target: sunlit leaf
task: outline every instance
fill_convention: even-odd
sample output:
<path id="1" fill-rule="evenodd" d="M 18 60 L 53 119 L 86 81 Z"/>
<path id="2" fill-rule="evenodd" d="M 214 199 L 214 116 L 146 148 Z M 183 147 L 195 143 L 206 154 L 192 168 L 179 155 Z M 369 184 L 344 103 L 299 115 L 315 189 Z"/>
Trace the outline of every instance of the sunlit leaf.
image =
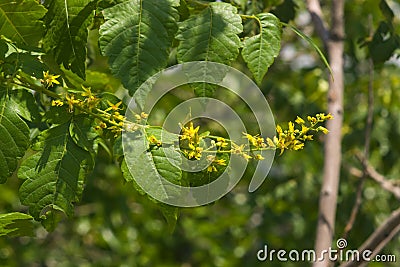
<path id="1" fill-rule="evenodd" d="M 5 183 L 8 177 L 14 172 L 17 167 L 18 160 L 24 155 L 29 143 L 29 129 L 26 123 L 17 115 L 15 111 L 18 107 L 15 102 L 12 101 L 4 89 L 0 88 L 0 183 Z"/>
<path id="2" fill-rule="evenodd" d="M 15 212 L 11 212 L 13 213 L 0 214 L 0 236 L 6 235 L 11 237 L 20 236 L 33 236 L 33 217 L 29 215 L 23 213 Z"/>
<path id="3" fill-rule="evenodd" d="M 281 38 L 281 23 L 275 16 L 269 13 L 257 14 L 256 19 L 259 24 L 260 29 L 260 33 L 254 36 L 247 38 L 243 41 L 243 47 L 242 54 L 243 58 L 253 75 L 258 84 L 261 84 L 263 78 L 276 57 L 279 55 Z"/>
<path id="4" fill-rule="evenodd" d="M 166 66 L 169 55 L 169 51 L 177 29 L 177 23 L 179 16 L 176 7 L 178 2 L 171 0 L 131 0 L 116 5 L 103 11 L 106 22 L 101 26 L 99 42 L 102 53 L 109 57 L 111 71 L 116 77 L 120 78 L 123 84 L 129 91 L 131 95 L 136 91 L 143 82 Z"/>
<path id="5" fill-rule="evenodd" d="M 180 41 L 178 47 L 177 56 L 178 62 L 204 61 L 209 62 L 216 62 L 228 65 L 237 58 L 241 44 L 238 34 L 243 31 L 241 16 L 237 14 L 237 9 L 231 5 L 226 3 L 210 3 L 200 14 L 196 14 L 181 23 L 177 34 L 176 39 Z M 203 74 L 195 74 L 202 80 L 209 81 L 210 77 L 215 78 L 217 82 L 223 79 L 225 75 L 224 71 L 215 72 L 215 70 L 210 70 L 205 64 Z M 203 83 L 195 86 L 195 93 L 199 96 L 213 96 L 214 87 Z M 193 75 L 190 71 L 185 70 L 189 75 Z"/>
<path id="6" fill-rule="evenodd" d="M 92 17 L 98 0 L 70 0 L 66 1 L 62 0 L 54 0 L 45 2 L 49 2 L 48 11 L 44 19 L 47 29 L 44 40 L 44 48 L 48 51 L 53 51 L 55 59 L 58 64 L 63 64 L 66 69 L 70 69 L 81 77 L 85 78 L 86 47 L 88 32 L 87 28 L 91 22 Z"/>
<path id="7" fill-rule="evenodd" d="M 35 0 L 17 0 L 13 1 L 7 0 L 0 0 L 0 34 L 19 44 L 35 46 L 41 38 L 44 30 L 43 23 L 40 19 L 45 15 L 46 9 Z"/>

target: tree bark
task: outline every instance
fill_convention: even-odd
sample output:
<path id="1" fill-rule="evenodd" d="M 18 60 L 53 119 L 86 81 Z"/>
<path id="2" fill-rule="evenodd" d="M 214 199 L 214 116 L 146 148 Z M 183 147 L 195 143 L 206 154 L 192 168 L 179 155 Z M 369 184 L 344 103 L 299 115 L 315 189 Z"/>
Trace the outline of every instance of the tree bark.
<path id="1" fill-rule="evenodd" d="M 327 50 L 329 63 L 332 70 L 332 76 L 329 81 L 328 100 L 328 112 L 334 116 L 334 119 L 327 122 L 327 127 L 330 132 L 327 136 L 324 148 L 324 163 L 322 187 L 320 192 L 319 209 L 319 213 L 315 245 L 316 255 L 320 256 L 323 250 L 328 250 L 332 245 L 332 241 L 334 233 L 337 201 L 338 189 L 340 177 L 341 159 L 341 143 L 342 137 L 341 133 L 343 117 L 343 102 L 344 82 L 343 78 L 344 28 L 344 0 L 340 0 L 332 1 L 331 13 L 332 19 L 329 34 L 325 28 L 319 2 L 316 0 L 308 0 L 307 4 L 317 31 Z M 315 261 L 313 267 L 326 267 L 330 265 L 329 257 L 324 257 L 323 261 Z"/>

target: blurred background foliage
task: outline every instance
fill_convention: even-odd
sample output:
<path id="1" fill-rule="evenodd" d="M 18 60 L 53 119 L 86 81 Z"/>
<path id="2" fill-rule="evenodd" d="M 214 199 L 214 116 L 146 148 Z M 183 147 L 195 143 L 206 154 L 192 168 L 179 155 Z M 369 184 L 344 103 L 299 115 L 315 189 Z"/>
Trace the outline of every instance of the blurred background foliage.
<path id="1" fill-rule="evenodd" d="M 203 207 L 182 209 L 174 232 L 169 234 L 167 223 L 153 203 L 135 191 L 131 185 L 125 184 L 118 166 L 105 150 L 100 150 L 94 173 L 90 176 L 81 201 L 76 207 L 75 218 L 62 221 L 53 233 L 48 233 L 38 225 L 34 237 L 0 238 L 0 266 L 179 266 L 183 267 L 230 266 L 309 266 L 306 262 L 286 262 L 260 263 L 255 254 L 266 245 L 271 249 L 313 249 L 318 211 L 318 201 L 322 175 L 323 136 L 318 141 L 308 144 L 303 151 L 291 152 L 276 157 L 268 178 L 256 192 L 249 194 L 247 189 L 251 176 L 251 165 L 246 175 L 231 193 L 215 203 Z M 385 17 L 379 9 L 379 0 L 352 0 L 346 2 L 346 41 L 345 70 L 346 80 L 343 137 L 343 158 L 335 240 L 340 238 L 351 211 L 359 178 L 351 175 L 350 167 L 362 168 L 355 154 L 363 150 L 365 125 L 367 111 L 368 69 L 368 48 L 359 46 L 369 36 L 370 28 L 376 29 Z M 326 110 L 327 78 L 329 74 L 314 50 L 286 28 L 283 34 L 282 51 L 264 80 L 262 88 L 278 123 L 283 123 L 294 119 L 296 115 L 304 116 Z M 377 64 L 374 73 L 374 118 L 371 147 L 371 164 L 389 179 L 399 181 L 400 165 L 400 76 L 399 61 L 393 58 L 384 64 Z M 393 196 L 382 189 L 374 181 L 368 180 L 363 192 L 363 205 L 348 239 L 348 248 L 356 249 L 390 213 L 400 203 Z M 97 29 L 90 32 L 88 68 L 86 85 L 98 91 L 108 90 L 123 98 L 126 93 L 117 80 L 109 74 L 106 59 L 99 55 L 97 45 Z M 285 21 L 290 21 L 311 37 L 313 30 L 310 18 L 302 1 L 253 1 L 246 12 L 250 14 L 259 7 L 256 2 L 270 3 L 271 11 Z M 13 178 L 0 187 L 0 208 L 1 212 L 14 211 L 25 211 L 17 196 L 20 180 Z M 156 110 L 162 115 L 182 100 L 183 94 L 176 93 L 168 97 Z M 400 262 L 400 238 L 396 236 L 380 254 L 394 254 Z M 395 14 L 394 22 L 399 25 L 400 5 L 398 1 L 388 1 Z M 246 107 L 237 104 L 233 98 L 235 109 L 245 115 Z M 250 75 L 240 60 L 233 66 Z M 390 263 L 371 263 L 370 266 L 398 266 Z M 329 17 L 329 1 L 321 1 Z M 235 0 L 240 6 L 248 1 Z M 213 125 L 201 125 L 204 130 Z M 176 63 L 171 59 L 171 65 Z"/>

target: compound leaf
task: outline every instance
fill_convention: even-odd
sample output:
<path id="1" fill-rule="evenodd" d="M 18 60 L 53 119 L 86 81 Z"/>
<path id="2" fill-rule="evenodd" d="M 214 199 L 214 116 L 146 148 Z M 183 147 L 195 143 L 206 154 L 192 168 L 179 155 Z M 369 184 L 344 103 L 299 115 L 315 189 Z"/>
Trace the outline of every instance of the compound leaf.
<path id="1" fill-rule="evenodd" d="M 276 57 L 278 56 L 280 50 L 281 32 L 281 23 L 272 13 L 263 13 L 257 15 L 256 18 L 260 27 L 260 33 L 244 40 L 242 54 L 243 58 L 253 75 L 257 83 L 261 84 L 263 78 Z"/>
<path id="2" fill-rule="evenodd" d="M 46 14 L 46 9 L 35 0 L 18 0 L 14 1 L 6 0 L 0 0 L 0 30 L 1 34 L 18 44 L 35 46 L 42 37 L 44 28 L 41 19 Z"/>
<path id="3" fill-rule="evenodd" d="M 20 188 L 20 195 L 21 203 L 28 206 L 30 213 L 36 220 L 40 218 L 47 229 L 52 229 L 58 220 L 60 211 L 64 212 L 67 216 L 72 216 L 73 212 L 73 203 L 79 201 L 83 188 L 84 181 L 88 172 L 92 167 L 92 161 L 89 153 L 76 145 L 69 134 L 70 123 L 64 123 L 42 132 L 34 146 L 33 149 L 39 151 L 25 160 L 20 167 L 18 173 L 18 177 L 25 180 Z"/>
<path id="4" fill-rule="evenodd" d="M 26 123 L 16 114 L 15 110 L 17 110 L 16 103 L 10 99 L 9 95 L 2 91 L 0 94 L 0 183 L 5 183 L 8 177 L 17 169 L 18 159 L 24 155 L 29 143 L 29 129 Z"/>
<path id="5" fill-rule="evenodd" d="M 131 95 L 138 89 L 143 82 L 166 66 L 169 55 L 169 50 L 172 44 L 177 28 L 177 23 L 179 16 L 176 9 L 177 1 L 173 0 L 129 0 L 104 10 L 103 14 L 106 21 L 100 28 L 100 36 L 99 40 L 100 48 L 103 54 L 109 57 L 111 72 L 120 79 Z"/>
<path id="6" fill-rule="evenodd" d="M 47 29 L 44 39 L 44 48 L 48 51 L 53 51 L 55 59 L 58 64 L 63 64 L 66 69 L 69 69 L 78 75 L 82 78 L 85 78 L 86 47 L 88 32 L 87 28 L 91 22 L 92 16 L 97 4 L 97 0 L 92 1 L 90 0 L 55 0 L 49 1 L 48 12 L 44 19 Z"/>

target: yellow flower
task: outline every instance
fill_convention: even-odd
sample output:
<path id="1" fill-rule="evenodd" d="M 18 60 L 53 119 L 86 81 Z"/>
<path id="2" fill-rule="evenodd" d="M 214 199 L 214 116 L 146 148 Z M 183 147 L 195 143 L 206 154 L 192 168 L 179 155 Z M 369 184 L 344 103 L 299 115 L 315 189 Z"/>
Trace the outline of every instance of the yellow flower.
<path id="1" fill-rule="evenodd" d="M 244 153 L 244 152 L 240 154 L 244 159 L 248 161 L 250 159 L 252 159 L 252 157 L 246 153 Z"/>
<path id="2" fill-rule="evenodd" d="M 114 125 L 107 128 L 112 131 L 115 135 L 113 136 L 117 137 L 122 131 L 123 130 L 119 127 Z"/>
<path id="3" fill-rule="evenodd" d="M 191 141 L 193 140 L 197 137 L 200 126 L 197 126 L 195 129 L 192 122 L 190 122 L 189 125 L 189 127 L 182 127 L 182 131 L 181 140 L 189 139 L 187 140 Z"/>
<path id="4" fill-rule="evenodd" d="M 64 104 L 64 102 L 59 100 L 53 100 L 52 102 L 52 106 L 63 106 Z"/>
<path id="5" fill-rule="evenodd" d="M 243 144 L 239 146 L 237 145 L 238 144 L 232 143 L 232 153 L 237 154 L 241 154 L 243 152 L 244 148 L 244 144 Z"/>
<path id="6" fill-rule="evenodd" d="M 94 98 L 96 97 L 92 94 L 91 89 L 90 87 L 87 88 L 82 85 L 83 86 L 81 86 L 84 91 L 84 92 L 81 93 L 81 96 L 89 98 Z"/>
<path id="7" fill-rule="evenodd" d="M 244 138 L 247 138 L 252 145 L 258 149 L 258 148 L 262 148 L 266 147 L 266 144 L 264 143 L 264 139 L 258 135 L 253 136 L 247 133 L 242 133 L 244 134 Z"/>
<path id="8" fill-rule="evenodd" d="M 308 116 L 307 119 L 308 121 L 314 124 L 318 121 L 317 120 L 315 117 Z"/>
<path id="9" fill-rule="evenodd" d="M 203 148 L 199 147 L 197 147 L 193 149 L 188 152 L 187 155 L 189 159 L 193 159 L 193 158 L 197 160 L 201 160 L 200 159 L 202 155 Z"/>
<path id="10" fill-rule="evenodd" d="M 289 133 L 294 133 L 295 129 L 294 131 L 294 126 L 293 122 L 290 121 L 288 124 L 289 131 L 288 129 Z"/>
<path id="11" fill-rule="evenodd" d="M 275 147 L 275 143 L 270 139 L 272 138 L 268 138 L 266 139 L 269 147 L 274 148 Z"/>
<path id="12" fill-rule="evenodd" d="M 224 159 L 216 159 L 218 160 L 214 160 L 214 163 L 218 165 L 225 166 L 226 166 L 226 160 Z"/>
<path id="13" fill-rule="evenodd" d="M 43 79 L 41 80 L 43 84 L 47 87 L 51 87 L 54 84 L 60 84 L 60 82 L 56 79 L 60 77 L 60 75 L 55 75 L 49 74 L 49 71 L 45 71 L 47 72 L 43 72 Z"/>
<path id="14" fill-rule="evenodd" d="M 152 144 L 154 144 L 158 146 L 161 146 L 161 141 L 160 141 L 153 135 L 152 135 L 148 137 L 148 141 Z"/>
<path id="15" fill-rule="evenodd" d="M 264 160 L 265 158 L 260 154 L 256 154 L 255 157 L 255 159 L 260 160 Z"/>
<path id="16" fill-rule="evenodd" d="M 328 113 L 325 117 L 326 120 L 330 120 L 334 118 L 333 117 L 332 114 Z"/>
<path id="17" fill-rule="evenodd" d="M 303 125 L 302 124 L 302 128 L 301 133 L 304 134 L 308 132 L 309 128 Z"/>
<path id="18" fill-rule="evenodd" d="M 303 138 L 303 140 L 313 140 L 313 135 L 304 135 Z"/>
<path id="19" fill-rule="evenodd" d="M 224 138 L 220 137 L 217 138 L 216 146 L 219 147 L 224 148 L 228 146 L 228 144 L 225 140 Z"/>
<path id="20" fill-rule="evenodd" d="M 276 128 L 276 132 L 279 134 L 277 135 L 281 135 L 283 132 L 283 131 L 280 125 L 277 125 Z"/>
<path id="21" fill-rule="evenodd" d="M 319 126 L 317 129 L 317 131 L 321 131 L 325 134 L 329 133 L 329 130 L 322 126 Z"/>
<path id="22" fill-rule="evenodd" d="M 301 119 L 298 115 L 295 121 L 297 124 L 301 125 L 305 123 L 305 122 L 302 118 Z"/>
<path id="23" fill-rule="evenodd" d="M 207 168 L 207 172 L 217 172 L 217 170 L 215 166 L 213 165 L 209 165 Z"/>
<path id="24" fill-rule="evenodd" d="M 304 143 L 301 142 L 297 140 L 294 141 L 296 142 L 294 142 L 292 147 L 294 151 L 295 150 L 299 150 L 304 148 Z"/>
<path id="25" fill-rule="evenodd" d="M 72 112 L 73 110 L 73 106 L 80 103 L 80 100 L 77 99 L 76 100 L 74 95 L 69 96 L 67 92 L 65 99 L 67 100 L 67 101 L 69 108 L 69 112 Z"/>
<path id="26" fill-rule="evenodd" d="M 140 117 L 144 119 L 148 118 L 148 114 L 144 113 L 146 112 L 141 112 Z"/>
<path id="27" fill-rule="evenodd" d="M 257 144 L 257 142 L 256 138 L 251 135 L 247 133 L 242 133 L 244 134 L 244 138 L 247 138 L 250 143 L 254 146 L 258 145 Z"/>
<path id="28" fill-rule="evenodd" d="M 113 114 L 113 118 L 115 118 L 117 120 L 122 121 L 120 122 L 125 121 L 125 117 L 124 116 L 119 114 L 119 112 L 117 112 Z"/>
<path id="29" fill-rule="evenodd" d="M 121 109 L 119 107 L 122 103 L 122 101 L 121 101 L 116 104 L 114 104 L 107 100 L 107 102 L 109 106 L 105 111 L 107 112 L 108 111 L 113 110 L 111 111 L 115 112 L 119 110 Z"/>
<path id="30" fill-rule="evenodd" d="M 85 97 L 84 103 L 85 102 L 87 104 L 87 108 L 90 110 L 96 106 L 99 100 L 91 91 L 91 89 L 90 87 L 86 88 L 82 85 L 82 89 L 85 91 L 81 93 L 81 96 Z"/>

